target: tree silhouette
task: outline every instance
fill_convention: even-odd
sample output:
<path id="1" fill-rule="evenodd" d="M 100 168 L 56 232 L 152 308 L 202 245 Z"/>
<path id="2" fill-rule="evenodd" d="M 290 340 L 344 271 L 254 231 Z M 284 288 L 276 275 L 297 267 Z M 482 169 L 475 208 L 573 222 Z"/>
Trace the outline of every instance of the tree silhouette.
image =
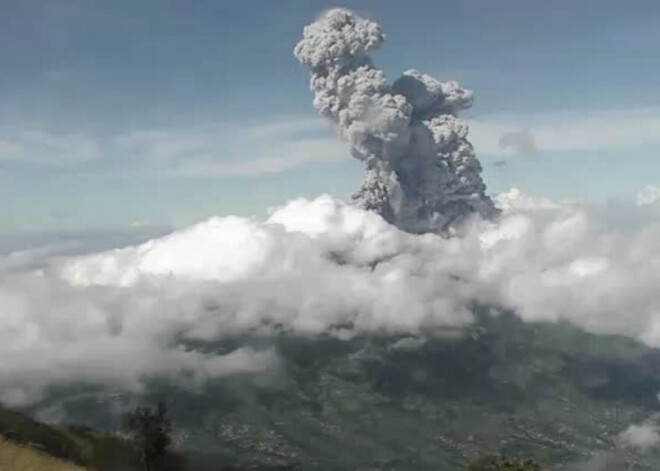
<path id="1" fill-rule="evenodd" d="M 168 417 L 166 405 L 163 401 L 159 401 L 155 408 L 147 407 L 138 407 L 133 411 L 124 415 L 124 429 L 135 446 L 142 468 L 146 471 L 155 471 L 158 464 L 162 459 L 166 453 L 171 441 L 172 423 Z"/>
<path id="2" fill-rule="evenodd" d="M 522 460 L 498 456 L 496 457 L 486 457 L 469 466 L 467 471 L 543 471 L 543 468 L 536 462 L 530 459 Z"/>

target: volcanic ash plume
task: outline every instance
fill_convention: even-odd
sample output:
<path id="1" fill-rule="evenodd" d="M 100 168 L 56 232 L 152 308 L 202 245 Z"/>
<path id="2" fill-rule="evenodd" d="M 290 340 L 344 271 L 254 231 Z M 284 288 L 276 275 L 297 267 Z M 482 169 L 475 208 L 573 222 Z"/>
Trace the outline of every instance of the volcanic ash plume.
<path id="1" fill-rule="evenodd" d="M 304 29 L 303 37 L 294 50 L 296 58 L 311 69 L 311 88 L 314 93 L 314 105 L 320 113 L 338 126 L 341 137 L 349 143 L 352 155 L 366 164 L 367 176 L 354 198 L 359 207 L 376 211 L 388 221 L 409 232 L 445 231 L 475 213 L 487 219 L 496 213 L 493 203 L 485 193 L 485 186 L 480 176 L 481 167 L 467 138 L 468 127 L 458 116 L 458 112 L 472 105 L 472 92 L 462 88 L 454 81 L 442 82 L 414 70 L 407 71 L 391 86 L 387 84 L 384 72 L 374 67 L 368 54 L 383 42 L 384 36 L 379 25 L 344 9 L 332 9 Z"/>

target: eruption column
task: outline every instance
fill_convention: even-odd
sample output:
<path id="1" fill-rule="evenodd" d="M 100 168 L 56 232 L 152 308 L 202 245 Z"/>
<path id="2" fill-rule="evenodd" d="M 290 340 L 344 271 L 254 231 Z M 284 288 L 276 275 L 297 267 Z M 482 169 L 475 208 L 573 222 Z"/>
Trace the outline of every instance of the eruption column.
<path id="1" fill-rule="evenodd" d="M 384 39 L 380 25 L 344 9 L 333 9 L 324 13 L 318 20 L 304 28 L 303 37 L 294 49 L 296 58 L 311 69 L 311 89 L 314 94 L 314 105 L 322 115 L 338 126 L 340 137 L 349 143 L 352 156 L 366 163 L 367 176 L 353 198 L 360 207 L 376 211 L 388 221 L 409 232 L 442 232 L 458 225 L 473 213 L 487 218 L 497 214 L 491 199 L 485 194 L 485 186 L 481 178 L 481 166 L 467 137 L 469 128 L 457 115 L 472 104 L 472 92 L 462 88 L 454 81 L 442 82 L 414 70 L 407 71 L 390 86 L 381 70 L 374 67 L 368 53 L 378 48 Z"/>

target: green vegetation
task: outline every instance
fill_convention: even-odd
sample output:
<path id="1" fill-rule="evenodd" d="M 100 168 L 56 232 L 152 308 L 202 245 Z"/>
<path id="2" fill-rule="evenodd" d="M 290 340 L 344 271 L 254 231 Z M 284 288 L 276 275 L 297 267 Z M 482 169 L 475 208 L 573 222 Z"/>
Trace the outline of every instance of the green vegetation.
<path id="1" fill-rule="evenodd" d="M 489 457 L 480 460 L 468 467 L 467 471 L 544 471 L 542 467 L 533 460 L 529 459 L 523 460 L 504 457 Z"/>
<path id="2" fill-rule="evenodd" d="M 155 471 L 160 463 L 167 459 L 167 450 L 171 443 L 172 424 L 167 414 L 167 409 L 164 401 L 159 401 L 155 408 L 145 407 L 139 407 L 124 416 L 124 427 L 134 446 L 141 466 L 146 471 Z"/>
<path id="3" fill-rule="evenodd" d="M 168 393 L 181 435 L 180 449 L 217 456 L 218 460 L 241 467 L 344 471 L 366 469 L 382 470 L 461 471 L 477 458 L 488 454 L 527 457 L 558 471 L 569 469 L 602 451 L 616 449 L 616 435 L 631 424 L 645 420 L 659 409 L 656 395 L 660 388 L 657 352 L 624 338 L 589 335 L 565 324 L 525 324 L 510 316 L 484 317 L 463 336 L 425 337 L 406 342 L 390 335 L 362 337 L 346 341 L 331 338 L 309 339 L 283 335 L 275 341 L 285 367 L 281 377 L 261 387 L 248 378 L 227 379 L 209 386 L 204 395 L 172 389 Z M 617 450 L 632 470 L 660 469 L 660 456 L 653 452 L 640 456 L 632 450 Z"/>
<path id="4" fill-rule="evenodd" d="M 127 466 L 131 450 L 128 444 L 122 438 L 96 432 L 84 427 L 67 427 L 59 428 L 47 425 L 31 419 L 20 413 L 0 408 L 0 432 L 6 452 L 11 448 L 12 455 L 24 462 L 29 461 L 28 457 L 32 456 L 36 462 L 41 462 L 45 456 L 57 459 L 51 463 L 72 462 L 70 469 L 74 469 L 73 464 L 83 467 L 88 467 L 100 471 L 131 470 Z"/>
<path id="5" fill-rule="evenodd" d="M 627 471 L 650 471 L 660 469 L 660 453 L 652 449 L 641 455 L 634 450 L 617 448 L 617 434 L 631 424 L 643 422 L 660 410 L 656 395 L 660 389 L 660 353 L 622 337 L 589 335 L 567 324 L 525 324 L 510 316 L 485 316 L 463 335 L 432 335 L 409 338 L 385 335 L 340 340 L 332 337 L 302 338 L 284 334 L 266 339 L 238 338 L 206 345 L 208 351 L 230 351 L 240 345 L 276 347 L 283 367 L 267 377 L 240 376 L 226 377 L 193 391 L 162 382 L 150 384 L 146 395 L 138 397 L 80 390 L 58 397 L 57 407 L 72 421 L 111 431 L 118 427 L 116 411 L 135 401 L 150 403 L 165 396 L 176 423 L 172 431 L 172 450 L 185 457 L 189 471 L 236 469 L 322 471 L 463 471 L 479 457 L 489 455 L 531 458 L 545 470 L 566 471 L 602 452 L 615 450 L 616 458 Z M 58 429 L 55 437 L 33 425 L 29 425 L 44 436 L 38 440 L 72 461 L 102 470 L 112 454 L 130 462 L 132 448 L 122 439 L 84 430 Z M 515 466 L 511 471 L 537 471 L 530 463 L 510 460 L 490 465 Z M 123 452 L 102 454 L 117 441 Z M 173 454 L 165 462 L 177 466 Z"/>
<path id="6" fill-rule="evenodd" d="M 83 471 L 87 469 L 76 465 L 68 461 L 56 458 L 44 452 L 29 446 L 19 445 L 0 437 L 0 471 Z"/>
<path id="7" fill-rule="evenodd" d="M 4 435 L 11 435 L 12 439 L 0 438 L 0 471 L 129 471 L 141 468 L 151 471 L 179 471 L 183 470 L 198 471 L 236 471 L 241 469 L 229 466 L 226 460 L 218 460 L 218 456 L 195 454 L 187 455 L 185 463 L 181 456 L 166 453 L 171 440 L 171 423 L 163 403 L 159 403 L 156 408 L 140 407 L 125 415 L 126 426 L 141 456 L 150 456 L 146 461 L 142 461 L 137 465 L 129 460 L 132 456 L 131 444 L 119 438 L 99 433 L 82 427 L 57 428 L 35 421 L 15 411 L 0 410 L 0 432 Z M 500 457 L 487 457 L 469 466 L 466 471 L 547 471 L 531 460 L 519 460 Z M 381 465 L 390 469 L 406 469 L 405 461 L 385 458 L 380 460 Z M 263 466 L 251 469 L 276 470 L 306 468 L 302 462 L 300 466 Z M 244 437 L 247 441 L 253 437 Z"/>
<path id="8" fill-rule="evenodd" d="M 127 425 L 134 441 L 129 441 L 119 436 L 79 426 L 68 426 L 56 427 L 39 422 L 22 413 L 0 408 L 0 471 L 141 471 L 145 469 L 156 471 L 229 471 L 224 463 L 219 463 L 215 457 L 194 453 L 184 456 L 167 450 L 170 440 L 171 424 L 162 405 L 154 409 L 140 407 L 127 416 Z M 141 459 L 145 452 L 148 456 L 148 469 Z M 135 445 L 138 445 L 137 459 Z"/>

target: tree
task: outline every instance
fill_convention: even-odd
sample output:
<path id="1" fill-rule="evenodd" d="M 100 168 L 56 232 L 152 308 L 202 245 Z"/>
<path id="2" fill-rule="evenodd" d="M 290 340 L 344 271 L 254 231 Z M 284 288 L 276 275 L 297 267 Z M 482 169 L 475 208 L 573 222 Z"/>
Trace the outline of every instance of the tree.
<path id="1" fill-rule="evenodd" d="M 164 457 L 171 442 L 172 423 L 167 414 L 167 409 L 164 401 L 159 401 L 155 408 L 147 407 L 138 407 L 133 411 L 124 415 L 124 428 L 134 445 L 138 454 L 141 466 L 146 471 L 155 471 L 158 463 Z"/>
<path id="2" fill-rule="evenodd" d="M 543 471 L 543 468 L 536 462 L 530 459 L 522 460 L 498 456 L 484 458 L 469 466 L 467 471 Z"/>

